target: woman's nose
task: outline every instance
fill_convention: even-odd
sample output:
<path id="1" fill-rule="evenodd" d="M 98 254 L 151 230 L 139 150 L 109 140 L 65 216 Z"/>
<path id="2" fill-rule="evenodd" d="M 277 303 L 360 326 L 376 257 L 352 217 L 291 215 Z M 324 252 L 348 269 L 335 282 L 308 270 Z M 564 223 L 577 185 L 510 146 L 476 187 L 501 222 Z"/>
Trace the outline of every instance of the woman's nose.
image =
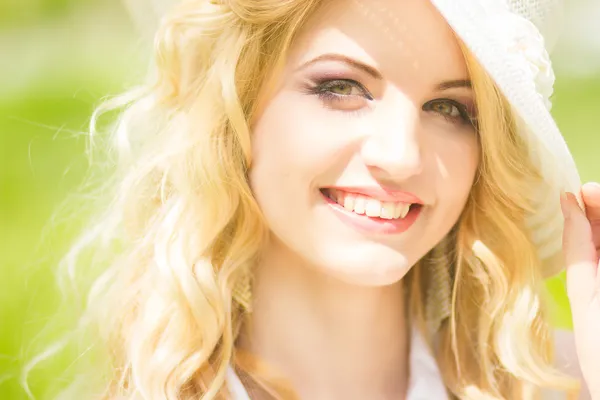
<path id="1" fill-rule="evenodd" d="M 419 123 L 418 111 L 413 108 L 399 116 L 397 111 L 393 117 L 382 118 L 380 123 L 373 124 L 373 130 L 363 143 L 361 150 L 361 156 L 363 161 L 376 178 L 402 180 L 418 174 L 422 171 L 422 150 L 418 133 Z"/>

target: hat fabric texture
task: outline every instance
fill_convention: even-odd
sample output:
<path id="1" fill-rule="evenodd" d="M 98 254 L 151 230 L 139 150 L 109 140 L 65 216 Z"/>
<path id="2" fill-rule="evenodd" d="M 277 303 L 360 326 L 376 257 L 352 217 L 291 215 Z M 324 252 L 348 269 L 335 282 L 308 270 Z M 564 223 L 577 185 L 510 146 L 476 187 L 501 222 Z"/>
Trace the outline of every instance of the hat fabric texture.
<path id="1" fill-rule="evenodd" d="M 517 120 L 519 130 L 529 145 L 531 158 L 540 170 L 547 186 L 541 190 L 537 198 L 538 210 L 528 221 L 541 258 L 544 262 L 544 276 L 551 276 L 563 268 L 562 256 L 557 257 L 561 251 L 563 221 L 558 199 L 561 191 L 579 192 L 581 183 L 574 160 L 550 112 L 550 98 L 555 78 L 542 31 L 554 39 L 557 21 L 562 11 L 562 4 L 556 0 L 431 0 L 453 29 L 494 80 L 511 105 Z"/>
<path id="2" fill-rule="evenodd" d="M 454 31 L 490 75 L 509 102 L 516 118 L 519 131 L 529 145 L 531 158 L 540 171 L 544 180 L 535 198 L 536 212 L 527 219 L 542 265 L 544 277 L 550 277 L 564 268 L 564 258 L 562 252 L 563 219 L 559 201 L 560 191 L 567 191 L 578 194 L 581 182 L 573 157 L 550 112 L 553 89 L 555 78 L 549 55 L 549 48 L 556 40 L 563 8 L 560 0 L 430 0 L 443 16 Z M 441 266 L 433 274 L 434 278 L 428 291 L 425 309 L 430 329 L 435 331 L 441 322 L 450 315 L 451 279 L 447 270 Z"/>

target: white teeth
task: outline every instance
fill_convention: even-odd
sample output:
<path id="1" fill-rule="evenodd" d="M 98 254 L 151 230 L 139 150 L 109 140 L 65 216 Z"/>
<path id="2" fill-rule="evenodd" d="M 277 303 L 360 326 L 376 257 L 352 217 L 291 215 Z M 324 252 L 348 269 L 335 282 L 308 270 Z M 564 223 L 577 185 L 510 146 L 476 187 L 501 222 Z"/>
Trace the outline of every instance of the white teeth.
<path id="1" fill-rule="evenodd" d="M 402 203 L 398 205 L 399 213 L 399 218 L 405 218 L 408 213 L 410 208 L 410 204 L 402 204 Z"/>
<path id="2" fill-rule="evenodd" d="M 405 218 L 410 209 L 411 204 L 396 202 L 383 202 L 366 196 L 330 189 L 328 192 L 328 196 L 347 210 L 362 215 L 366 215 L 370 217 L 378 217 L 384 219 L 394 219 Z"/>
<path id="3" fill-rule="evenodd" d="M 402 214 L 404 206 L 404 204 L 402 203 L 396 203 L 394 209 L 394 219 L 399 219 Z"/>
<path id="4" fill-rule="evenodd" d="M 396 204 L 392 202 L 385 202 L 382 204 L 380 217 L 386 219 L 394 219 L 395 210 L 396 208 Z"/>
<path id="5" fill-rule="evenodd" d="M 366 198 L 363 196 L 357 196 L 355 200 L 354 208 L 354 212 L 358 214 L 365 214 L 365 208 Z"/>
<path id="6" fill-rule="evenodd" d="M 370 217 L 379 217 L 381 213 L 381 211 L 382 205 L 380 201 L 373 199 L 368 198 L 365 203 L 365 214 Z"/>
<path id="7" fill-rule="evenodd" d="M 349 193 L 344 196 L 343 197 L 343 203 L 338 202 L 338 203 L 343 204 L 344 208 L 349 211 L 354 211 L 355 207 L 355 203 L 356 195 L 352 194 Z"/>

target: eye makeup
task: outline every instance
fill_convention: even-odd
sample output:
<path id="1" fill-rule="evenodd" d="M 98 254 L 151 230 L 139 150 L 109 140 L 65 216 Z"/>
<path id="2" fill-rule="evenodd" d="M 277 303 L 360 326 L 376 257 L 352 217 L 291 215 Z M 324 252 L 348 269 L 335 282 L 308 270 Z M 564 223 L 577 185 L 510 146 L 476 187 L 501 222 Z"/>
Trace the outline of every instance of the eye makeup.
<path id="1" fill-rule="evenodd" d="M 310 69 L 303 74 L 300 83 L 300 90 L 307 95 L 314 96 L 328 109 L 343 111 L 357 111 L 366 107 L 375 99 L 372 89 L 378 90 L 377 84 L 378 80 L 371 74 L 346 62 L 334 61 L 322 61 L 317 64 L 311 65 Z"/>
<path id="2" fill-rule="evenodd" d="M 450 122 L 459 124 L 470 125 L 477 129 L 477 116 L 472 103 L 463 103 L 454 99 L 446 98 L 439 98 L 426 102 L 422 107 L 423 111 L 436 113 Z"/>
<path id="3" fill-rule="evenodd" d="M 360 96 L 364 97 L 368 100 L 372 100 L 374 99 L 370 92 L 360 83 L 351 79 L 332 79 L 323 81 L 310 88 L 315 94 L 319 95 L 334 96 L 338 97 L 343 96 Z"/>
<path id="4" fill-rule="evenodd" d="M 372 72 L 373 68 L 354 61 L 350 64 L 344 57 L 342 60 L 325 58 L 318 57 L 317 59 L 305 64 L 303 68 L 309 69 L 301 82 L 301 89 L 303 93 L 317 97 L 327 109 L 346 111 L 356 111 L 366 107 L 378 99 L 369 88 L 381 91 L 376 87 L 383 84 L 383 78 L 378 71 Z M 423 111 L 442 117 L 446 121 L 458 126 L 469 126 L 477 129 L 477 116 L 473 99 L 467 96 L 448 96 L 428 100 L 420 107 Z M 438 85 L 436 90 L 451 90 L 455 88 L 471 88 L 470 80 L 455 80 L 444 82 Z M 359 64 L 360 68 L 354 65 Z"/>

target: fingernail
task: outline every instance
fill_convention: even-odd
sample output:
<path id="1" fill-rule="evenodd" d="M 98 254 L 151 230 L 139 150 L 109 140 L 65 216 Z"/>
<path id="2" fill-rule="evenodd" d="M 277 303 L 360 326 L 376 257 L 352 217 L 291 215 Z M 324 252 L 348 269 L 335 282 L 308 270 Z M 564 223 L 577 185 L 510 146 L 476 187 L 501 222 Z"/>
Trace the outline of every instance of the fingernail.
<path id="1" fill-rule="evenodd" d="M 600 183 L 596 182 L 587 182 L 586 185 L 590 185 L 595 187 L 596 188 L 600 189 Z"/>
<path id="2" fill-rule="evenodd" d="M 585 204 L 591 204 L 595 206 L 600 206 L 600 198 L 599 194 L 600 190 L 600 183 L 596 182 L 588 182 L 583 185 L 581 191 Z"/>
<path id="3" fill-rule="evenodd" d="M 560 204 L 563 216 L 565 219 L 569 217 L 571 214 L 570 215 L 570 210 L 568 202 L 569 202 L 567 195 L 565 191 L 561 191 L 560 196 Z"/>

